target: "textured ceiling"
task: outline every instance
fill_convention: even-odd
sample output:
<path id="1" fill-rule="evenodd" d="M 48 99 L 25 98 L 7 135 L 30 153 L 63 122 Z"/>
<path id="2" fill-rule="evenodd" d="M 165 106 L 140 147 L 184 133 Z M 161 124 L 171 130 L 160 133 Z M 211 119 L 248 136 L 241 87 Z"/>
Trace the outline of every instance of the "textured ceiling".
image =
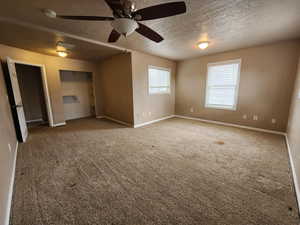
<path id="1" fill-rule="evenodd" d="M 53 56 L 57 56 L 56 47 L 57 42 L 60 41 L 70 44 L 74 45 L 73 49 L 68 51 L 68 58 L 80 59 L 84 60 L 93 61 L 98 61 L 105 58 L 109 57 L 113 55 L 119 54 L 123 51 L 120 50 L 81 40 L 75 38 L 71 38 L 64 35 L 58 34 L 54 32 L 37 29 L 19 25 L 3 21 L 0 20 L 0 43 L 24 49 L 44 54 Z"/>
<path id="2" fill-rule="evenodd" d="M 300 37 L 300 0 L 186 0 L 187 8 L 187 13 L 183 15 L 167 18 L 144 22 L 144 23 L 160 33 L 166 39 L 161 43 L 157 44 L 142 37 L 136 33 L 128 37 L 127 39 L 123 38 L 118 42 L 115 45 L 178 60 L 197 56 L 268 43 L 283 40 L 292 39 Z M 81 15 L 96 15 L 111 16 L 111 12 L 103 0 L 90 0 L 86 1 L 78 0 L 50 0 L 9 0 L 1 3 L 0 14 L 3 17 L 9 17 L 18 20 L 76 35 L 104 42 L 105 43 L 112 28 L 108 22 L 66 21 L 47 18 L 39 10 L 43 8 L 49 8 L 55 10 L 58 14 Z M 136 0 L 137 9 L 161 3 L 170 2 L 169 0 Z M 206 40 L 211 42 L 210 47 L 202 52 L 196 48 L 196 42 Z"/>

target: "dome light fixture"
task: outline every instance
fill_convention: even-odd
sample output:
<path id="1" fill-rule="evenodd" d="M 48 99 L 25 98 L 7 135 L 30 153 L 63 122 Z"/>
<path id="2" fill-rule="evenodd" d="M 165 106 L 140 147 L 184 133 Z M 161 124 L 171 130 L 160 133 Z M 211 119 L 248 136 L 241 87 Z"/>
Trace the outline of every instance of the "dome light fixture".
<path id="1" fill-rule="evenodd" d="M 56 12 L 52 10 L 48 9 L 42 9 L 42 11 L 47 17 L 52 18 L 56 18 Z"/>
<path id="2" fill-rule="evenodd" d="M 67 57 L 68 53 L 65 51 L 57 51 L 57 53 L 59 56 L 64 58 Z"/>
<path id="3" fill-rule="evenodd" d="M 200 49 L 202 50 L 206 49 L 209 45 L 209 42 L 207 41 L 202 41 L 204 42 L 200 42 L 197 44 Z"/>
<path id="4" fill-rule="evenodd" d="M 126 18 L 118 18 L 114 20 L 113 20 L 111 24 L 114 29 L 119 33 L 125 36 L 127 36 L 134 32 L 139 26 L 137 22 L 134 20 Z"/>
<path id="5" fill-rule="evenodd" d="M 67 57 L 69 52 L 67 51 L 74 48 L 75 46 L 75 45 L 68 43 L 62 42 L 64 41 L 58 41 L 56 44 L 56 51 L 58 55 L 59 56 L 64 58 Z"/>

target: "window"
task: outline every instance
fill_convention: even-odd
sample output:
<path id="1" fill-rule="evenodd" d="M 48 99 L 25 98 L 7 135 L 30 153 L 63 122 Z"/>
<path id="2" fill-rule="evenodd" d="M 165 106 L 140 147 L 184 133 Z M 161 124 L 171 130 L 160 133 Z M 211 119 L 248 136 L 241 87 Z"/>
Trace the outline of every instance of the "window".
<path id="1" fill-rule="evenodd" d="M 151 66 L 150 65 L 148 69 L 149 83 L 149 94 L 161 94 L 170 93 L 170 69 L 164 68 L 160 68 Z"/>
<path id="2" fill-rule="evenodd" d="M 206 96 L 205 107 L 223 109 L 236 110 L 238 91 L 240 71 L 241 60 L 233 60 L 224 62 L 208 64 L 207 80 L 206 87 Z"/>

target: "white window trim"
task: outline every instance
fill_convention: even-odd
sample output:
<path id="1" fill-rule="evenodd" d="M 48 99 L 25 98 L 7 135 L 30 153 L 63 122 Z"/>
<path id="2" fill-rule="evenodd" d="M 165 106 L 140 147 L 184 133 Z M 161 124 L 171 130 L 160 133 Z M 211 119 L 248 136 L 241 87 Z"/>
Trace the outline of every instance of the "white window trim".
<path id="1" fill-rule="evenodd" d="M 221 109 L 226 110 L 236 111 L 237 109 L 238 99 L 239 93 L 240 75 L 241 69 L 242 59 L 236 59 L 234 60 L 230 60 L 212 63 L 208 63 L 207 66 L 206 84 L 205 103 L 205 108 Z M 235 64 L 233 63 L 238 63 L 239 66 L 238 67 L 237 84 L 235 90 L 235 95 L 234 104 L 232 107 L 223 105 L 218 105 L 208 104 L 208 75 L 209 67 L 212 66 L 216 66 L 230 64 Z"/>
<path id="2" fill-rule="evenodd" d="M 148 94 L 151 95 L 167 95 L 165 94 L 170 95 L 171 93 L 171 78 L 172 74 L 171 72 L 171 68 L 157 67 L 159 66 L 148 65 L 148 72 L 147 70 L 148 76 L 147 84 L 148 90 Z M 149 78 L 150 74 L 149 73 L 149 69 L 157 69 L 167 71 L 170 73 L 170 84 L 169 91 L 157 93 L 150 93 L 150 89 L 149 80 L 150 80 Z"/>

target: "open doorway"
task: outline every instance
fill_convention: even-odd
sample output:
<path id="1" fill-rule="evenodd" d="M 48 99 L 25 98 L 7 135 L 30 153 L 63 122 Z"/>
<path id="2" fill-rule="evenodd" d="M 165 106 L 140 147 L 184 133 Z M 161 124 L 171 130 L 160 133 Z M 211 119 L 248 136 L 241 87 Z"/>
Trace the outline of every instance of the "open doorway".
<path id="1" fill-rule="evenodd" d="M 53 125 L 53 119 L 49 94 L 48 89 L 45 69 L 44 65 L 34 64 L 30 64 L 25 62 L 17 61 L 7 57 L 7 69 L 5 73 L 5 77 L 9 99 L 11 106 L 17 138 L 21 142 L 26 142 L 28 134 L 28 126 L 32 126 L 44 124 L 47 124 L 52 127 Z"/>
<path id="2" fill-rule="evenodd" d="M 70 120 L 88 117 L 95 116 L 95 100 L 93 80 L 93 76 L 91 72 L 71 71 L 64 70 L 60 70 L 60 76 L 64 109 L 65 121 Z"/>
<path id="3" fill-rule="evenodd" d="M 15 63 L 16 72 L 22 100 L 25 116 L 26 123 L 29 128 L 44 125 L 49 125 L 49 117 L 48 119 L 47 109 L 43 87 L 42 75 L 40 67 L 30 65 Z"/>

